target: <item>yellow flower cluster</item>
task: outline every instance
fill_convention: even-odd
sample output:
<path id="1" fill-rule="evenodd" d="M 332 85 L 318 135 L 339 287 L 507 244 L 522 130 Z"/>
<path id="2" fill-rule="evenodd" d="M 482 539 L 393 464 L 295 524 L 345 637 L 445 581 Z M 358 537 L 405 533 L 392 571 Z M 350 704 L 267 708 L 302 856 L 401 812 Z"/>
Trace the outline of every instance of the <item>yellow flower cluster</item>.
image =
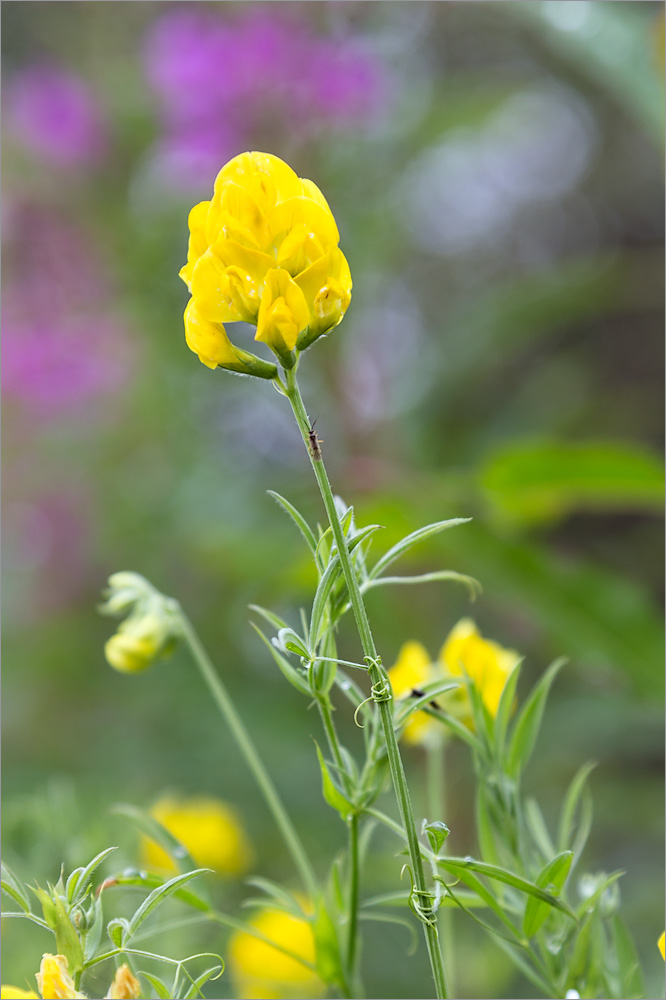
<path id="1" fill-rule="evenodd" d="M 40 995 L 14 987 L 2 985 L 1 1000 L 39 1000 L 39 996 L 44 1000 L 86 1000 L 86 994 L 76 990 L 74 982 L 69 972 L 67 959 L 62 955 L 44 954 L 36 978 Z M 140 983 L 132 973 L 127 964 L 123 964 L 117 970 L 105 1000 L 138 1000 L 140 996 Z"/>
<path id="2" fill-rule="evenodd" d="M 426 649 L 419 642 L 409 641 L 402 646 L 396 663 L 388 673 L 396 697 L 409 696 L 414 689 L 419 690 L 425 684 L 450 677 L 465 677 L 476 686 L 489 713 L 493 717 L 497 714 L 500 698 L 507 680 L 519 661 L 519 654 L 482 637 L 473 621 L 467 618 L 458 622 L 451 631 L 440 652 L 438 662 L 434 663 Z M 410 716 L 404 731 L 404 739 L 411 744 L 423 744 L 438 740 L 442 731 L 442 725 L 422 711 Z M 468 693 L 462 689 L 460 693 L 448 697 L 449 703 L 445 707 L 461 715 L 468 724 L 473 725 Z"/>
<path id="3" fill-rule="evenodd" d="M 234 995 L 241 1000 L 278 1000 L 282 998 L 301 999 L 322 997 L 326 990 L 325 985 L 315 971 L 274 947 L 245 932 L 236 932 L 230 940 L 229 949 L 230 966 L 236 989 Z M 283 947 L 313 966 L 315 962 L 315 945 L 311 924 L 306 920 L 297 918 L 283 912 L 266 909 L 259 912 L 251 921 L 251 926 L 279 946 Z"/>
<path id="4" fill-rule="evenodd" d="M 284 161 L 270 154 L 247 151 L 225 165 L 216 178 L 212 200 L 201 202 L 192 209 L 189 218 L 190 233 L 187 262 L 180 272 L 192 295 L 185 312 L 186 342 L 205 365 L 273 379 L 277 368 L 232 344 L 223 324 L 243 321 L 257 326 L 255 339 L 268 344 L 286 368 L 294 364 L 294 349 L 301 351 L 340 322 L 350 302 L 352 284 L 349 266 L 338 246 L 339 235 L 335 220 L 322 193 L 312 181 L 300 178 Z"/>
<path id="5" fill-rule="evenodd" d="M 213 797 L 201 796 L 184 799 L 165 795 L 153 805 L 150 814 L 181 842 L 198 866 L 212 869 L 222 874 L 238 875 L 247 870 L 252 861 L 252 853 L 248 839 L 234 810 L 227 804 Z M 142 864 L 149 869 L 175 873 L 177 868 L 168 853 L 152 840 L 146 837 L 142 843 Z"/>

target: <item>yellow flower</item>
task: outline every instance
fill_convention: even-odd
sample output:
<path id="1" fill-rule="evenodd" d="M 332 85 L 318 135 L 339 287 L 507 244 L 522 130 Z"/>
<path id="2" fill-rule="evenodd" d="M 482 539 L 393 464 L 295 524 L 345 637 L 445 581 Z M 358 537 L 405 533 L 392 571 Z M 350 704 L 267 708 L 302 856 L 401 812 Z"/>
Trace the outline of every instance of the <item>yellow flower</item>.
<path id="1" fill-rule="evenodd" d="M 495 642 L 482 638 L 473 620 L 465 618 L 458 622 L 450 632 L 441 650 L 438 663 L 434 665 L 427 651 L 420 643 L 413 641 L 405 643 L 401 648 L 397 661 L 388 673 L 395 697 L 410 697 L 414 690 L 419 691 L 425 684 L 440 679 L 466 677 L 477 688 L 490 715 L 494 717 L 497 713 L 500 698 L 508 677 L 519 662 L 520 657 L 515 651 L 505 649 Z M 434 719 L 421 711 L 411 716 L 404 730 L 405 741 L 414 744 L 428 744 L 441 739 L 444 727 Z M 449 712 L 463 718 L 468 725 L 473 725 L 468 692 L 462 687 L 459 691 L 447 693 L 435 699 Z"/>
<path id="2" fill-rule="evenodd" d="M 60 955 L 44 954 L 41 963 L 39 972 L 36 976 L 39 991 L 43 1000 L 85 1000 L 85 994 L 78 992 L 75 988 L 74 982 L 68 972 L 68 963 L 66 957 Z"/>
<path id="3" fill-rule="evenodd" d="M 216 178 L 212 200 L 199 203 L 190 211 L 188 258 L 180 273 L 193 296 L 186 312 L 186 337 L 188 345 L 209 368 L 218 366 L 270 378 L 276 374 L 275 368 L 231 344 L 224 323 L 243 321 L 257 326 L 255 339 L 265 342 L 287 366 L 293 364 L 293 349 L 302 350 L 339 324 L 350 302 L 352 283 L 348 264 L 338 246 L 339 234 L 333 215 L 323 195 L 312 181 L 298 177 L 286 163 L 271 154 L 247 151 L 225 165 Z"/>
<path id="4" fill-rule="evenodd" d="M 662 933 L 658 941 L 658 947 L 663 959 L 666 960 L 666 932 L 662 932 Z"/>
<path id="5" fill-rule="evenodd" d="M 112 983 L 106 998 L 106 1000 L 139 1000 L 141 992 L 139 980 L 132 973 L 126 962 L 117 969 Z"/>
<path id="6" fill-rule="evenodd" d="M 247 837 L 234 810 L 230 806 L 215 798 L 203 796 L 181 799 L 165 795 L 150 810 L 152 816 L 156 819 L 183 844 L 198 866 L 210 868 L 222 874 L 237 875 L 247 870 L 252 861 L 252 854 Z M 143 863 L 147 868 L 176 872 L 176 866 L 170 856 L 152 840 L 144 837 L 142 845 Z"/>
<path id="7" fill-rule="evenodd" d="M 232 975 L 236 986 L 235 996 L 242 1000 L 267 1000 L 271 998 L 290 998 L 296 1000 L 323 996 L 327 988 L 316 972 L 268 944 L 244 932 L 236 932 L 230 940 L 228 952 Z M 283 912 L 266 909 L 259 912 L 251 921 L 251 926 L 274 942 L 314 965 L 315 961 L 315 945 L 311 924 L 306 920 L 296 918 Z"/>
<path id="8" fill-rule="evenodd" d="M 420 690 L 422 686 L 436 678 L 432 658 L 423 645 L 415 641 L 410 641 L 402 645 L 395 665 L 387 672 L 396 698 L 411 696 L 413 690 Z M 410 717 L 405 727 L 403 735 L 406 742 L 412 744 L 423 744 L 439 740 L 443 729 L 442 725 L 421 710 Z"/>
<path id="9" fill-rule="evenodd" d="M 126 618 L 118 627 L 117 632 L 105 643 L 105 656 L 110 665 L 121 672 L 133 673 L 141 671 L 150 666 L 156 658 L 169 655 L 179 636 L 178 615 L 173 606 L 174 602 L 158 591 L 142 576 L 133 572 L 123 571 L 112 575 L 109 579 L 109 588 L 106 592 L 106 600 L 99 610 L 105 614 L 118 615 L 127 614 Z"/>
<path id="10" fill-rule="evenodd" d="M 458 622 L 451 631 L 440 653 L 440 660 L 446 672 L 454 676 L 466 676 L 478 690 L 485 706 L 491 716 L 495 718 L 503 689 L 510 675 L 520 660 L 519 654 L 513 650 L 505 649 L 493 641 L 484 639 L 471 619 L 465 618 Z"/>
<path id="11" fill-rule="evenodd" d="M 9 985 L 2 985 L 0 992 L 0 1000 L 39 1000 L 37 994 Z"/>

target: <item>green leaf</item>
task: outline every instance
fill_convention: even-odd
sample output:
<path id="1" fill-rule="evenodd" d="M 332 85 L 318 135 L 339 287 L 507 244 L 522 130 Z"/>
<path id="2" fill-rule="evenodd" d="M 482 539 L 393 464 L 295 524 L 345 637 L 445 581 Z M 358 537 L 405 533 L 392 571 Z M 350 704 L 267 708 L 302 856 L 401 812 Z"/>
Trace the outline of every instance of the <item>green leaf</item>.
<path id="1" fill-rule="evenodd" d="M 24 912 L 29 913 L 31 912 L 30 902 L 26 890 L 6 864 L 2 862 L 1 870 L 2 868 L 1 888 L 16 901 Z"/>
<path id="2" fill-rule="evenodd" d="M 446 857 L 437 861 L 439 865 L 463 878 L 463 874 L 470 870 L 484 876 L 504 883 L 522 892 L 535 897 L 540 900 L 561 911 L 576 922 L 578 918 L 566 903 L 541 887 L 524 878 L 495 865 L 488 864 L 469 858 L 454 858 Z"/>
<path id="3" fill-rule="evenodd" d="M 447 529 L 458 525 L 468 523 L 471 518 L 452 518 L 427 525 L 407 535 L 386 552 L 369 572 L 369 578 L 374 579 L 378 577 L 395 561 L 415 545 L 429 537 Z"/>
<path id="4" fill-rule="evenodd" d="M 573 834 L 576 813 L 590 773 L 596 766 L 596 762 L 588 762 L 580 767 L 570 784 L 563 803 L 561 811 L 557 838 L 558 850 L 562 851 L 572 846 L 571 842 Z"/>
<path id="5" fill-rule="evenodd" d="M 422 710 L 429 716 L 438 720 L 474 750 L 479 755 L 482 751 L 482 745 L 477 737 L 466 725 L 456 718 L 442 709 L 435 710 L 426 705 Z"/>
<path id="6" fill-rule="evenodd" d="M 54 893 L 53 900 L 55 915 L 55 933 L 57 953 L 65 956 L 68 962 L 69 972 L 76 973 L 82 970 L 83 963 L 83 951 L 80 939 L 63 901 L 58 893 Z"/>
<path id="7" fill-rule="evenodd" d="M 164 884 L 164 879 L 156 874 L 135 871 L 133 874 L 119 874 L 113 878 L 113 886 L 138 886 L 151 889 L 158 888 Z M 181 888 L 174 894 L 174 898 L 199 911 L 207 913 L 211 912 L 211 904 L 207 901 L 190 890 Z"/>
<path id="8" fill-rule="evenodd" d="M 547 697 L 551 686 L 557 674 L 565 663 L 565 659 L 561 658 L 557 660 L 549 667 L 533 689 L 528 699 L 523 707 L 513 728 L 508 751 L 506 767 L 507 773 L 515 778 L 526 765 L 535 744 L 539 731 Z"/>
<path id="9" fill-rule="evenodd" d="M 664 496 L 664 468 L 660 458 L 634 446 L 613 442 L 573 443 L 544 442 L 508 446 L 494 454 L 481 470 L 481 484 L 488 498 L 501 515 L 527 522 L 554 521 L 578 510 L 627 511 L 637 510 L 657 513 L 663 510 Z"/>
<path id="10" fill-rule="evenodd" d="M 393 907 L 409 907 L 411 893 L 402 891 L 385 893 L 368 898 L 361 903 L 361 907 L 372 907 L 378 905 Z M 488 904 L 478 896 L 475 892 L 466 890 L 457 890 L 456 895 L 464 901 L 467 907 L 476 908 L 485 908 Z M 451 898 L 444 896 L 440 902 L 440 906 L 453 907 L 459 905 Z"/>
<path id="11" fill-rule="evenodd" d="M 107 932 L 110 939 L 116 948 L 122 948 L 124 943 L 128 938 L 129 922 L 125 918 L 114 918 L 107 923 Z"/>
<path id="12" fill-rule="evenodd" d="M 336 786 L 331 778 L 328 767 L 319 747 L 315 740 L 315 745 L 321 771 L 322 781 L 322 790 L 323 796 L 328 805 L 337 811 L 342 819 L 346 821 L 348 816 L 354 812 L 353 806 Z"/>
<path id="13" fill-rule="evenodd" d="M 341 965 L 339 944 L 334 924 L 324 904 L 320 901 L 312 927 L 315 944 L 316 968 L 318 974 L 323 981 L 328 984 L 341 984 L 344 980 L 344 975 Z"/>
<path id="14" fill-rule="evenodd" d="M 311 647 L 315 650 L 321 637 L 322 625 L 330 593 L 341 571 L 339 556 L 336 552 L 330 559 L 318 584 L 313 601 L 309 632 Z"/>
<path id="15" fill-rule="evenodd" d="M 173 991 L 158 977 L 150 973 L 139 971 L 137 974 L 147 980 L 153 988 L 160 1000 L 169 1000 L 172 996 Z"/>
<path id="16" fill-rule="evenodd" d="M 443 581 L 451 581 L 460 583 L 466 586 L 473 601 L 482 591 L 482 586 L 475 578 L 450 570 L 442 570 L 413 576 L 386 576 L 366 580 L 361 586 L 362 593 L 375 588 L 388 585 L 412 585 Z"/>
<path id="17" fill-rule="evenodd" d="M 418 689 L 423 693 L 408 699 L 402 700 L 396 711 L 395 725 L 397 729 L 401 729 L 412 715 L 418 712 L 435 700 L 437 696 L 452 690 L 460 688 L 460 682 L 456 680 L 430 682 Z"/>
<path id="18" fill-rule="evenodd" d="M 536 885 L 557 895 L 561 892 L 571 867 L 573 856 L 572 851 L 564 851 L 551 860 L 542 870 L 536 880 Z M 550 913 L 550 905 L 533 897 L 527 900 L 523 922 L 523 930 L 527 938 L 531 938 L 541 927 Z"/>
<path id="19" fill-rule="evenodd" d="M 297 527 L 314 556 L 316 556 L 317 548 L 317 541 L 313 532 L 306 520 L 296 507 L 277 492 L 268 489 L 268 495 L 272 497 L 283 509 L 291 518 Z"/>
<path id="20" fill-rule="evenodd" d="M 498 902 L 490 891 L 477 876 L 468 870 L 458 871 L 459 878 L 475 893 L 485 906 L 491 909 L 503 924 L 517 940 L 521 940 L 520 932 L 507 915 L 503 906 Z M 446 886 L 446 891 L 453 898 L 457 905 L 461 905 L 463 901 L 462 894 L 456 889 L 455 894 L 450 886 Z M 483 921 L 483 926 L 494 931 L 493 926 Z"/>
<path id="21" fill-rule="evenodd" d="M 288 623 L 274 612 L 255 604 L 249 604 L 248 607 L 251 610 L 256 612 L 277 629 L 288 627 Z"/>
<path id="22" fill-rule="evenodd" d="M 307 659 L 311 659 L 311 653 L 302 637 L 297 634 L 293 629 L 288 626 L 279 630 L 278 634 L 271 642 L 277 649 L 293 653 L 299 656 Z"/>
<path id="23" fill-rule="evenodd" d="M 104 918 L 101 894 L 98 894 L 93 903 L 93 910 L 94 916 L 91 924 L 85 932 L 83 944 L 84 950 L 83 961 L 84 959 L 84 966 L 95 956 L 101 940 L 104 926 Z"/>
<path id="24" fill-rule="evenodd" d="M 629 998 L 645 997 L 645 987 L 639 959 L 631 934 L 619 916 L 615 915 L 612 920 L 612 930 L 615 955 L 616 953 L 621 983 L 621 996 Z"/>
<path id="25" fill-rule="evenodd" d="M 123 938 L 123 945 L 127 944 L 131 938 L 149 915 L 188 882 L 201 874 L 209 872 L 210 869 L 203 868 L 176 876 L 152 891 L 139 907 L 130 920 L 126 933 Z"/>
<path id="26" fill-rule="evenodd" d="M 522 664 L 522 658 L 516 665 L 509 676 L 503 688 L 494 722 L 494 741 L 496 754 L 499 761 L 504 759 L 506 735 L 510 717 L 515 705 L 515 694 Z"/>
<path id="27" fill-rule="evenodd" d="M 309 685 L 307 681 L 299 671 L 284 657 L 278 652 L 269 640 L 255 623 L 250 623 L 269 650 L 282 673 L 292 686 L 302 694 L 311 697 L 312 693 Z"/>
<path id="28" fill-rule="evenodd" d="M 83 868 L 75 869 L 70 875 L 66 882 L 65 891 L 69 901 L 73 904 L 80 902 L 85 896 L 90 882 L 94 873 L 101 864 L 113 853 L 119 848 L 116 847 L 110 847 L 102 851 L 91 860 L 88 865 Z"/>
<path id="29" fill-rule="evenodd" d="M 525 802 L 524 812 L 526 821 L 533 839 L 544 859 L 551 858 L 557 853 L 556 849 L 552 842 L 546 823 L 540 808 L 537 802 L 534 798 L 528 798 Z"/>
<path id="30" fill-rule="evenodd" d="M 442 821 L 433 821 L 428 823 L 424 822 L 424 830 L 428 837 L 432 849 L 435 854 L 438 854 L 440 849 L 450 834 L 448 826 Z"/>

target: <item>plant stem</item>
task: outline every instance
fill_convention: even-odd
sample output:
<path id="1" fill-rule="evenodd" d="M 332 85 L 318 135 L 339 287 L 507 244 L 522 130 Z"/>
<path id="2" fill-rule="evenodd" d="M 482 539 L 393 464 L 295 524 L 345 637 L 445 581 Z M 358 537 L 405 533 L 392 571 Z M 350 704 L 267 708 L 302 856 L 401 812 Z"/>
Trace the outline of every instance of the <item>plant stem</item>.
<path id="1" fill-rule="evenodd" d="M 447 997 L 444 969 L 436 924 L 432 912 L 428 910 L 428 900 L 432 898 L 427 887 L 424 868 L 413 815 L 408 786 L 393 726 L 392 696 L 386 677 L 379 664 L 375 645 L 359 585 L 335 505 L 334 497 L 319 448 L 314 452 L 310 444 L 311 425 L 297 383 L 295 369 L 285 371 L 286 380 L 285 393 L 289 400 L 309 455 L 336 544 L 363 651 L 368 660 L 368 670 L 373 690 L 378 691 L 387 684 L 389 688 L 389 699 L 376 699 L 379 711 L 393 784 L 408 844 L 416 902 L 425 911 L 422 919 L 437 998 Z"/>
<path id="2" fill-rule="evenodd" d="M 349 885 L 348 898 L 349 914 L 347 952 L 347 975 L 353 985 L 356 980 L 356 972 L 358 929 L 359 883 L 359 833 L 358 829 L 359 821 L 358 814 L 354 814 L 349 821 L 348 835 L 349 847 Z"/>
<path id="3" fill-rule="evenodd" d="M 183 611 L 179 608 L 183 636 L 202 675 L 238 747 L 259 787 L 279 829 L 300 876 L 307 894 L 314 905 L 318 896 L 318 887 L 316 877 L 303 845 L 288 815 L 276 789 L 258 754 L 249 734 L 236 709 L 227 690 L 215 669 L 193 626 Z"/>
<path id="4" fill-rule="evenodd" d="M 432 819 L 444 821 L 447 813 L 446 800 L 445 759 L 446 743 L 433 745 L 428 744 L 426 748 L 426 767 L 428 798 L 428 809 Z M 455 950 L 453 940 L 453 926 L 452 919 L 454 913 L 443 907 L 438 914 L 438 922 L 444 951 L 447 956 L 447 980 L 451 994 L 455 997 Z"/>

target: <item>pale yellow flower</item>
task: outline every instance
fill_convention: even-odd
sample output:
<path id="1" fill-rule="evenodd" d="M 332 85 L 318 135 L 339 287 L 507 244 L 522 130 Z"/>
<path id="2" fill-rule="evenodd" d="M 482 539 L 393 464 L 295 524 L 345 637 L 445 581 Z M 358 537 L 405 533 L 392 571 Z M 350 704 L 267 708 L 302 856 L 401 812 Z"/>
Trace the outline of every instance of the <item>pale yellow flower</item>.
<path id="1" fill-rule="evenodd" d="M 138 980 L 132 973 L 128 965 L 125 963 L 117 969 L 112 983 L 106 998 L 106 1000 L 139 1000 L 141 993 L 140 984 Z"/>
<path id="2" fill-rule="evenodd" d="M 24 990 L 10 985 L 2 985 L 0 991 L 0 1000 L 39 1000 L 38 995 L 33 992 Z"/>
<path id="3" fill-rule="evenodd" d="M 293 1000 L 322 997 L 327 988 L 316 972 L 268 944 L 244 932 L 236 932 L 230 940 L 228 948 L 229 963 L 236 990 L 234 994 L 241 1000 L 268 1000 L 272 998 L 289 998 Z M 256 914 L 251 921 L 251 926 L 262 933 L 277 945 L 283 946 L 313 965 L 315 961 L 315 944 L 310 921 L 296 918 L 283 912 L 266 909 Z"/>
<path id="4" fill-rule="evenodd" d="M 182 843 L 198 866 L 212 869 L 222 874 L 239 875 L 247 870 L 252 861 L 252 853 L 247 837 L 233 808 L 216 798 L 204 796 L 181 799 L 171 796 L 164 796 L 151 808 L 150 813 L 157 820 Z M 152 840 L 143 837 L 142 849 L 143 863 L 147 868 L 171 872 L 177 871 L 171 856 Z"/>
<path id="5" fill-rule="evenodd" d="M 658 940 L 658 947 L 663 959 L 666 960 L 666 932 L 663 932 Z"/>
<path id="6" fill-rule="evenodd" d="M 230 160 L 217 175 L 212 199 L 194 206 L 188 218 L 190 233 L 187 263 L 179 272 L 193 296 L 185 315 L 187 343 L 204 364 L 272 378 L 277 368 L 232 345 L 223 324 L 244 321 L 257 326 L 255 338 L 267 344 L 287 366 L 293 363 L 292 350 L 302 350 L 338 325 L 350 303 L 352 283 L 348 263 L 338 247 L 339 231 L 325 198 L 313 182 L 299 177 L 286 163 L 271 154 L 249 151 Z"/>
<path id="7" fill-rule="evenodd" d="M 43 955 L 39 972 L 36 976 L 39 991 L 43 1000 L 86 1000 L 86 994 L 76 991 L 74 982 L 68 971 L 67 957 L 60 955 L 47 954 Z"/>

